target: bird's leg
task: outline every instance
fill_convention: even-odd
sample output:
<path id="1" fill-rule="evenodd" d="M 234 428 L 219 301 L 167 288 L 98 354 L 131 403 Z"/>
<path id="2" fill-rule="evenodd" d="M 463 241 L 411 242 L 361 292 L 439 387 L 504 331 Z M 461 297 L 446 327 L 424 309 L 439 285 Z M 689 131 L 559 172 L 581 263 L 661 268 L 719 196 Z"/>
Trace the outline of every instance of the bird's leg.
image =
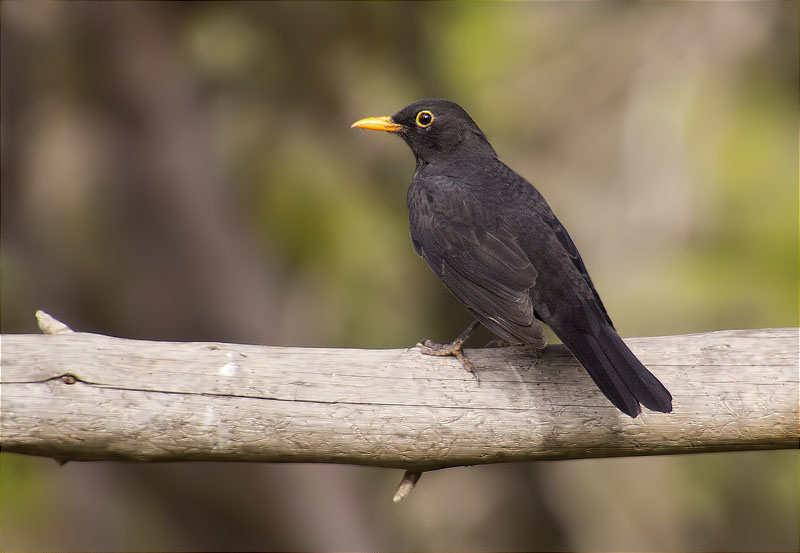
<path id="1" fill-rule="evenodd" d="M 428 339 L 423 340 L 417 344 L 422 354 L 436 356 L 447 356 L 452 355 L 457 358 L 465 369 L 472 374 L 480 383 L 480 380 L 471 363 L 466 357 L 463 352 L 462 347 L 464 343 L 480 323 L 475 319 L 457 338 L 448 344 L 440 344 Z"/>

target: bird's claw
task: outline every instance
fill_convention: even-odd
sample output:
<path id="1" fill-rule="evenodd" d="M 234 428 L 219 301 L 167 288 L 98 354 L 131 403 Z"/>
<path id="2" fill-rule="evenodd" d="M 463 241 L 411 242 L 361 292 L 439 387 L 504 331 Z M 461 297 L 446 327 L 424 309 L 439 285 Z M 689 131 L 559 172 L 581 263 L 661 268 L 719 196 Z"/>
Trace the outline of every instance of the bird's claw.
<path id="1" fill-rule="evenodd" d="M 416 345 L 424 355 L 439 356 L 446 356 L 455 355 L 455 351 L 461 348 L 453 346 L 453 344 L 443 344 L 435 342 L 429 339 L 425 339 L 416 344 Z"/>

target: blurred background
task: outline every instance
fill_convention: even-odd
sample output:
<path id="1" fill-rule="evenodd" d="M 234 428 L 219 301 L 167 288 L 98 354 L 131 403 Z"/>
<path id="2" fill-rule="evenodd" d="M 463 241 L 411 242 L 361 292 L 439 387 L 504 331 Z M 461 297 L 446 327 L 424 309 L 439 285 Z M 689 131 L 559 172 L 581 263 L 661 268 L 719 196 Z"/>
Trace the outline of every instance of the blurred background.
<path id="1" fill-rule="evenodd" d="M 350 122 L 369 115 L 388 115 L 420 97 L 442 96 L 461 103 L 485 131 L 503 160 L 536 185 L 570 231 L 622 336 L 637 336 L 798 325 L 798 3 L 169 3 L 0 3 L 2 110 L 2 332 L 37 332 L 33 312 L 42 308 L 78 330 L 157 340 L 210 340 L 298 346 L 405 347 L 424 337 L 448 342 L 470 319 L 414 253 L 408 237 L 405 196 L 415 163 L 409 149 L 395 136 L 350 130 Z M 429 472 L 405 502 L 389 502 L 402 472 L 384 469 L 323 465 L 57 463 L 48 459 L 2 454 L 2 550 L 439 550 L 796 551 L 798 547 L 798 452 L 781 451 L 510 464 Z"/>

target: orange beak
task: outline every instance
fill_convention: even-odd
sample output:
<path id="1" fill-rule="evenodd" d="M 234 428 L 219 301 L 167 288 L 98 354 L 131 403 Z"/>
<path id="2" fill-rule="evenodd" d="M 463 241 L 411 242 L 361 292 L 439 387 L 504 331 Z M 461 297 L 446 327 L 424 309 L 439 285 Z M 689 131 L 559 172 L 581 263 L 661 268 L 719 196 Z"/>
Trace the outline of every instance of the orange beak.
<path id="1" fill-rule="evenodd" d="M 392 132 L 399 132 L 403 127 L 400 125 L 392 122 L 391 117 L 385 116 L 379 117 L 370 117 L 359 120 L 352 124 L 350 128 L 361 128 L 370 130 L 374 130 Z"/>

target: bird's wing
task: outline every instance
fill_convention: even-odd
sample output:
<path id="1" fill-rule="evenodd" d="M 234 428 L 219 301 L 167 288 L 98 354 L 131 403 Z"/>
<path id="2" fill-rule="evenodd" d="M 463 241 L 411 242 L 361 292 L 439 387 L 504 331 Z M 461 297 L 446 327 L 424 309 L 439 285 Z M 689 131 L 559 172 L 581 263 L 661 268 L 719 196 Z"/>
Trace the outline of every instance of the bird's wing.
<path id="1" fill-rule="evenodd" d="M 550 208 L 545 204 L 547 208 L 547 213 L 542 216 L 557 239 L 562 246 L 574 265 L 578 270 L 590 289 L 599 308 L 608 323 L 613 327 L 613 324 L 606 310 L 600 297 L 595 288 L 577 248 L 568 233 L 566 229 L 557 218 Z"/>
<path id="2" fill-rule="evenodd" d="M 496 176 L 499 180 L 515 189 L 518 194 L 512 208 L 515 218 L 512 224 L 513 228 L 533 230 L 530 218 L 536 216 L 536 223 L 543 223 L 526 236 L 524 232 L 518 236 L 518 242 L 522 249 L 532 255 L 534 251 L 545 254 L 545 258 L 552 255 L 558 258 L 564 253 L 589 287 L 590 295 L 587 300 L 593 299 L 606 321 L 614 327 L 590 277 L 578 250 L 567 231 L 558 219 L 541 193 L 525 179 L 502 162 L 498 161 Z M 562 273 L 566 270 L 559 261 L 553 265 L 553 257 L 549 261 L 536 258 L 537 263 L 542 262 L 546 265 L 558 266 Z M 543 251 L 538 245 L 544 241 L 549 243 L 549 248 Z"/>
<path id="3" fill-rule="evenodd" d="M 490 230 L 483 230 L 454 221 L 441 219 L 416 229 L 415 245 L 418 251 L 449 290 L 486 326 L 506 339 L 528 343 L 539 346 L 544 344 L 542 328 L 535 319 L 530 290 L 535 285 L 538 273 L 510 231 L 502 227 Z"/>

